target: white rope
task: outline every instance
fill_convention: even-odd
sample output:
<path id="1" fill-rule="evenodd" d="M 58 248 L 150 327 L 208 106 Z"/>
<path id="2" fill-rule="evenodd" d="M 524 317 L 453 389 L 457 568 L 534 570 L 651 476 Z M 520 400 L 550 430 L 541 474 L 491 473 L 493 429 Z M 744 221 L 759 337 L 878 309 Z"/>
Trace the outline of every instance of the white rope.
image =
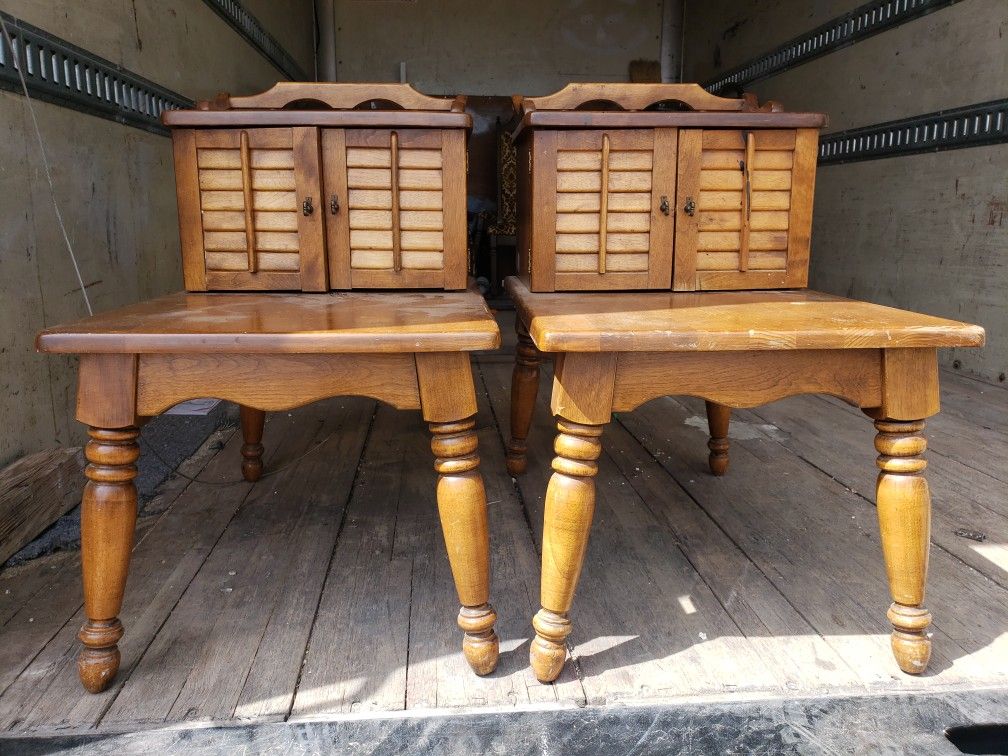
<path id="1" fill-rule="evenodd" d="M 62 233 L 89 316 L 94 314 L 76 256 L 74 252 L 57 202 L 55 188 L 42 137 L 33 105 L 23 73 L 21 66 L 21 61 L 16 51 L 13 41 L 1 14 L 0 15 L 0 27 L 11 51 L 15 68 L 16 68 L 32 121 L 46 178 L 49 185 L 51 198 L 58 225 Z"/>

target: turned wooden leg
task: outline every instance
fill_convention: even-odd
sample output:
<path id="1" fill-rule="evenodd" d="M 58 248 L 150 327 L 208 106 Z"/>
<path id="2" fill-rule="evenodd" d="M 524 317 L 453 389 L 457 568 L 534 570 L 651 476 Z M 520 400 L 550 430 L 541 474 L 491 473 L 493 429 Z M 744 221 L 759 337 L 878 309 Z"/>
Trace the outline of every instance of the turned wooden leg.
<path id="1" fill-rule="evenodd" d="M 499 653 L 499 641 L 494 629 L 496 615 L 489 602 L 489 541 L 486 496 L 483 481 L 479 471 L 478 443 L 475 431 L 475 419 L 471 418 L 454 422 L 431 422 L 429 426 L 433 435 L 431 444 L 435 459 L 435 469 L 438 473 L 437 498 L 440 517 L 450 563 L 461 606 L 457 623 L 464 633 L 463 652 L 471 668 L 479 675 L 488 675 L 496 669 Z"/>
<path id="2" fill-rule="evenodd" d="M 726 473 L 729 461 L 729 444 L 728 435 L 731 412 L 731 408 L 711 401 L 706 401 L 706 411 L 710 437 L 708 442 L 709 454 L 709 466 L 712 473 L 716 476 L 721 476 Z"/>
<path id="3" fill-rule="evenodd" d="M 876 430 L 875 447 L 878 452 L 877 506 L 882 545 L 893 602 L 888 611 L 888 618 L 894 627 L 891 640 L 893 654 L 901 669 L 911 675 L 925 672 L 931 652 L 931 642 L 926 633 L 931 621 L 931 613 L 922 606 L 924 599 L 930 538 L 930 498 L 928 485 L 924 477 L 926 440 L 923 436 L 924 421 L 898 421 L 881 419 L 874 422 Z"/>
<path id="4" fill-rule="evenodd" d="M 81 682 L 88 691 L 98 694 L 110 685 L 119 668 L 120 654 L 117 643 L 124 633 L 118 615 L 121 607 L 133 542 L 137 510 L 137 493 L 133 480 L 137 473 L 136 462 L 139 456 L 136 427 L 115 430 L 91 427 L 85 452 L 88 464 L 85 471 L 88 481 L 84 488 L 81 515 L 81 551 L 84 603 L 87 620 L 78 635 L 84 647 L 78 657 L 78 669 Z"/>
<path id="5" fill-rule="evenodd" d="M 546 492 L 542 556 L 541 608 L 532 622 L 536 635 L 530 647 L 530 662 L 539 682 L 552 682 L 560 675 L 566 656 L 566 639 L 573 628 L 568 616 L 585 555 L 595 503 L 595 476 L 598 470 L 597 461 L 600 454 L 602 426 L 588 425 L 560 419 L 557 424 L 559 432 L 555 442 L 555 457 L 552 464 L 553 472 Z"/>
<path id="6" fill-rule="evenodd" d="M 242 466 L 242 473 L 245 480 L 252 482 L 259 480 L 263 471 L 262 457 L 264 448 L 261 442 L 264 425 L 265 415 L 264 411 L 240 404 L 240 417 L 244 441 L 241 451 L 243 457 Z"/>
<path id="7" fill-rule="evenodd" d="M 516 330 L 518 337 L 514 367 L 512 375 L 510 427 L 510 438 L 507 445 L 506 464 L 509 473 L 513 476 L 521 475 L 527 467 L 527 437 L 529 432 L 538 390 L 541 356 L 534 344 L 520 318 L 516 318 Z"/>

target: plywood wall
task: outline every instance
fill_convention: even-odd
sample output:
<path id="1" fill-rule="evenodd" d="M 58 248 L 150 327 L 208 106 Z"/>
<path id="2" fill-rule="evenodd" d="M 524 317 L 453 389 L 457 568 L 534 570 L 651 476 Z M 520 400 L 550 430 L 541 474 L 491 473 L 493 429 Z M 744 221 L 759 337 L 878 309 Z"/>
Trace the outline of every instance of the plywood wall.
<path id="1" fill-rule="evenodd" d="M 0 466 L 25 454 L 56 445 L 80 443 L 83 428 L 74 420 L 75 362 L 69 358 L 35 354 L 34 337 L 39 329 L 85 315 L 84 305 L 55 215 L 30 117 L 23 96 L 3 91 L 0 99 L 0 377 Z M 34 105 L 53 173 L 56 195 L 95 310 L 102 310 L 181 288 L 177 216 L 170 139 L 37 100 Z M 3 10 L 190 98 L 206 98 L 223 89 L 242 94 L 262 90 L 284 76 L 199 0 L 174 0 L 157 3 L 126 0 L 52 1 L 6 0 Z M 313 72 L 311 0 L 285 3 L 286 12 L 261 17 L 276 38 L 287 42 L 305 71 Z M 271 3 L 245 3 L 252 12 Z"/>
<path id="2" fill-rule="evenodd" d="M 658 0 L 563 0 L 556 2 L 517 0 L 510 2 L 472 2 L 468 0 L 337 0 L 335 9 L 337 78 L 344 81 L 399 81 L 401 62 L 405 62 L 407 80 L 430 94 L 461 93 L 477 95 L 546 94 L 571 81 L 627 81 L 629 63 L 636 59 L 659 60 L 662 3 Z"/>
<path id="3" fill-rule="evenodd" d="M 812 243 L 811 286 L 886 304 L 977 322 L 987 328 L 988 346 L 982 350 L 946 350 L 940 359 L 948 366 L 957 361 L 962 371 L 998 384 L 1008 367 L 1008 144 L 823 167 L 818 171 Z M 831 132 L 1004 97 L 1008 91 L 1008 4 L 1001 0 L 972 0 L 959 3 L 747 87 L 764 98 L 780 99 L 787 108 L 827 112 Z M 858 6 L 856 1 L 812 3 L 782 0 L 756 4 L 716 0 L 686 5 L 684 60 L 687 80 L 704 81 Z"/>

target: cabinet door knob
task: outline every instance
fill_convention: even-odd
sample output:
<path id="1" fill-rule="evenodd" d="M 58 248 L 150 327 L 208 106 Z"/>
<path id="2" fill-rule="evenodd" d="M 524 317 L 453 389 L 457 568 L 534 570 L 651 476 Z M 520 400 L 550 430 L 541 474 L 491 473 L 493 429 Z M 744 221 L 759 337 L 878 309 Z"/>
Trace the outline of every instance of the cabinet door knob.
<path id="1" fill-rule="evenodd" d="M 337 215 L 340 208 L 339 201 L 337 195 L 333 194 L 330 200 L 330 210 L 333 215 Z"/>
<path id="2" fill-rule="evenodd" d="M 306 197 L 302 204 L 302 211 L 304 216 L 310 216 L 314 212 L 314 208 L 312 202 L 312 197 Z"/>
<path id="3" fill-rule="evenodd" d="M 692 197 L 687 197 L 683 210 L 687 215 L 691 216 L 695 215 L 696 205 Z"/>
<path id="4" fill-rule="evenodd" d="M 662 195 L 661 198 L 659 208 L 662 213 L 667 216 L 669 216 L 670 208 L 667 196 Z"/>

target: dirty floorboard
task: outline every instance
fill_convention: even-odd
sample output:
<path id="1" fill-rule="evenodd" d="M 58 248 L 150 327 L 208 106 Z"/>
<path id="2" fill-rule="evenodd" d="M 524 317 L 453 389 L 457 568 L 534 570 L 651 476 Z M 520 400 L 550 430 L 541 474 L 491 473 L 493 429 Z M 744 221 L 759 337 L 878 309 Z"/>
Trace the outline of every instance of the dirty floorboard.
<path id="1" fill-rule="evenodd" d="M 491 516 L 493 591 L 502 651 L 498 671 L 485 679 L 471 675 L 461 656 L 455 597 L 437 518 L 429 437 L 419 415 L 360 398 L 343 398 L 268 417 L 264 439 L 268 477 L 253 485 L 240 480 L 240 432 L 223 427 L 165 483 L 141 519 L 123 611 L 122 669 L 111 689 L 97 696 L 82 692 L 76 674 L 77 631 L 82 621 L 77 552 L 64 552 L 0 573 L 0 726 L 10 734 L 152 729 L 179 722 L 283 723 L 392 712 L 438 715 L 453 711 L 559 709 L 597 706 L 796 699 L 815 696 L 946 695 L 1008 686 L 1008 391 L 943 373 L 943 413 L 930 423 L 929 477 L 934 501 L 933 544 L 927 603 L 934 615 L 934 651 L 928 675 L 913 678 L 898 672 L 889 650 L 886 585 L 873 502 L 874 460 L 872 424 L 859 412 L 831 398 L 804 396 L 733 414 L 730 470 L 724 479 L 708 474 L 703 402 L 689 398 L 662 398 L 616 418 L 605 430 L 594 528 L 574 610 L 569 662 L 556 685 L 539 685 L 527 667 L 531 617 L 538 606 L 538 548 L 554 430 L 548 411 L 550 370 L 544 367 L 526 474 L 515 484 L 504 468 L 511 364 L 507 350 L 475 359 L 482 465 Z"/>

